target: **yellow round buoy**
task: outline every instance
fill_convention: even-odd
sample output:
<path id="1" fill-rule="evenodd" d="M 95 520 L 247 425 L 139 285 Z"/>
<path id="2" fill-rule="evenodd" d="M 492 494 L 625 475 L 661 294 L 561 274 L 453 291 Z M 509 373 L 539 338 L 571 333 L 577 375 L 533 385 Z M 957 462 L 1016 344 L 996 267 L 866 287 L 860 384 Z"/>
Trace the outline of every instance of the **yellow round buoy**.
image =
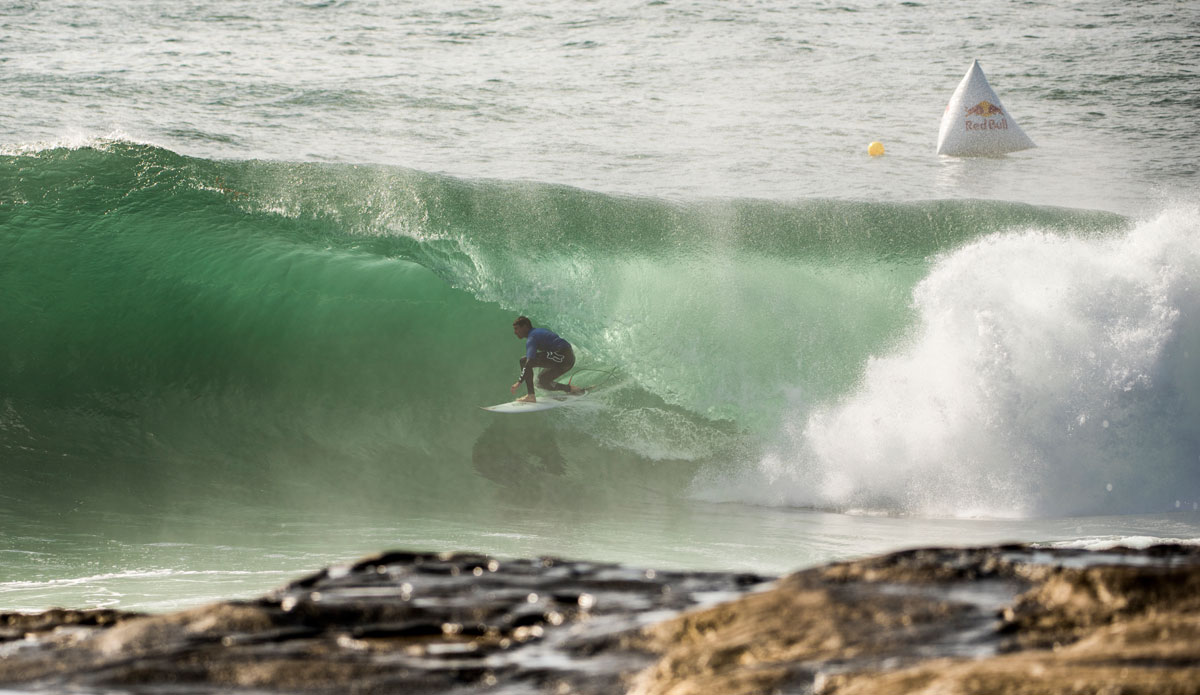
<path id="1" fill-rule="evenodd" d="M 868 147 L 868 154 L 873 157 L 876 157 L 884 154 L 885 150 L 884 145 L 880 142 L 876 141 L 871 143 Z"/>

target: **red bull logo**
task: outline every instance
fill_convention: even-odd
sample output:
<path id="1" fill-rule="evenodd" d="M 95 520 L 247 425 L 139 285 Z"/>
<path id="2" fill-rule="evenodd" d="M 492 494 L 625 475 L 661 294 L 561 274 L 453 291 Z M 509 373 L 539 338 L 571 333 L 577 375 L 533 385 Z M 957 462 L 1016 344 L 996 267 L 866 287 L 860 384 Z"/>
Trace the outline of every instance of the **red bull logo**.
<path id="1" fill-rule="evenodd" d="M 984 100 L 974 106 L 967 109 L 965 113 L 969 116 L 971 115 L 983 117 L 989 117 L 1003 115 L 1003 109 L 999 106 Z"/>
<path id="2" fill-rule="evenodd" d="M 969 131 L 980 130 L 1008 130 L 1007 120 L 1001 107 L 985 100 L 965 110 L 965 129 Z M 971 116 L 980 117 L 982 121 L 971 120 Z"/>

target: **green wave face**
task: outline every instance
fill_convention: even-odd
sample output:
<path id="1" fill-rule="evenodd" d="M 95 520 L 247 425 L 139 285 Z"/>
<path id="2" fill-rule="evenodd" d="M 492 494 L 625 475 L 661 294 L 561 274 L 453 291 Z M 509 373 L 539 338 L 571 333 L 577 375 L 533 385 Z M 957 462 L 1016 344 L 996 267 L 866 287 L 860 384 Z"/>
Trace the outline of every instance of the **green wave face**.
<path id="1" fill-rule="evenodd" d="M 1032 229 L 1075 238 L 1102 238 L 1127 229 L 1127 221 L 1107 214 L 975 201 L 892 204 L 823 200 L 784 203 L 750 200 L 679 202 L 611 196 L 544 184 L 461 180 L 388 167 L 198 160 L 141 144 L 111 142 L 0 156 L 0 413 L 1 495 L 14 499 L 76 498 L 119 506 L 133 499 L 184 500 L 210 493 L 261 502 L 321 499 L 332 504 L 395 504 L 398 500 L 470 498 L 504 484 L 543 488 L 585 478 L 615 492 L 631 484 L 686 487 L 704 472 L 752 467 L 789 417 L 842 399 L 858 385 L 870 358 L 902 344 L 919 318 L 912 291 L 941 257 L 988 235 Z M 509 326 L 518 313 L 560 333 L 578 349 L 577 383 L 602 384 L 587 406 L 507 419 L 476 408 L 507 400 L 523 348 Z"/>

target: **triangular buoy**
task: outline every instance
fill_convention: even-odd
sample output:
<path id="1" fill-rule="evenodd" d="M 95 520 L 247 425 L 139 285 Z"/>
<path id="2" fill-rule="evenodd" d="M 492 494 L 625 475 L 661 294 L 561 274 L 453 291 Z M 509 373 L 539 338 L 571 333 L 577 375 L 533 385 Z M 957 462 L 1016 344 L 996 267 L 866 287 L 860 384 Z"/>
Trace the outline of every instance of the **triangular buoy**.
<path id="1" fill-rule="evenodd" d="M 981 156 L 1002 154 L 1036 147 L 1003 106 L 988 82 L 977 60 L 975 60 L 953 94 L 943 116 L 938 137 L 937 153 L 955 156 Z"/>

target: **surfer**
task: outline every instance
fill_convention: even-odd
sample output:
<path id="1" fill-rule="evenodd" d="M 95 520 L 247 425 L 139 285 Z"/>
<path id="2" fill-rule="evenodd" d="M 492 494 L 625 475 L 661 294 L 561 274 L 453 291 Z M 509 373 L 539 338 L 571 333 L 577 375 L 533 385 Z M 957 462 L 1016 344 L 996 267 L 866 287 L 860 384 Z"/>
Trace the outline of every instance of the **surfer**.
<path id="1" fill-rule="evenodd" d="M 567 384 L 560 384 L 555 381 L 574 366 L 575 359 L 571 345 L 565 340 L 550 330 L 543 328 L 534 328 L 529 318 L 520 315 L 513 323 L 513 331 L 518 338 L 526 340 L 526 356 L 520 359 L 521 372 L 518 381 L 512 385 L 510 391 L 515 394 L 523 381 L 527 385 L 528 394 L 516 400 L 520 402 L 535 403 L 533 368 L 542 368 L 537 380 L 537 386 L 545 390 L 564 391 L 574 395 L 583 394 L 583 389 Z"/>

